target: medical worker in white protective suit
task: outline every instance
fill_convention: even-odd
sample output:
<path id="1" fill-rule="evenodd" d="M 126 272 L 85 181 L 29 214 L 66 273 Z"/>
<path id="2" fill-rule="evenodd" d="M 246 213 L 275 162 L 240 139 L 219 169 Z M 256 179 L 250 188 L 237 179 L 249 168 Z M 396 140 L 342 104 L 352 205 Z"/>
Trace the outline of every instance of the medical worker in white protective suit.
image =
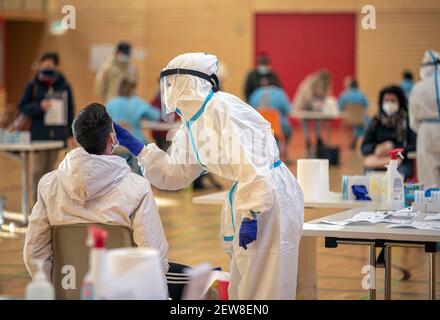
<path id="1" fill-rule="evenodd" d="M 411 92 L 409 100 L 409 109 L 410 127 L 418 134 L 417 139 L 417 169 L 419 181 L 426 187 L 440 187 L 440 95 L 439 72 L 440 57 L 438 53 L 431 50 L 427 50 L 424 55 L 420 69 L 420 73 L 421 81 L 416 84 Z"/>
<path id="2" fill-rule="evenodd" d="M 205 171 L 235 181 L 225 199 L 221 220 L 221 233 L 222 245 L 231 257 L 231 278 L 229 290 L 229 299 L 295 299 L 299 243 L 302 231 L 304 207 L 303 193 L 295 178 L 286 166 L 279 159 L 279 151 L 268 122 L 251 107 L 233 95 L 218 91 L 217 67 L 218 61 L 215 56 L 202 53 L 187 53 L 174 58 L 161 73 L 161 96 L 164 116 L 168 117 L 175 112 L 181 117 L 183 123 L 177 132 L 167 153 L 159 149 L 154 143 L 144 146 L 118 125 L 115 129 L 119 142 L 137 156 L 147 179 L 159 189 L 174 190 L 184 188 Z"/>

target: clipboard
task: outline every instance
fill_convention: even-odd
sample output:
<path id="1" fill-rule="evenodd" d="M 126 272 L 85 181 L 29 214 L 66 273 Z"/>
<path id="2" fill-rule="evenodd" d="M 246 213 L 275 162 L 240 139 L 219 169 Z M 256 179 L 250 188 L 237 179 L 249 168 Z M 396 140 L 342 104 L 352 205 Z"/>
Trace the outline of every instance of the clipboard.
<path id="1" fill-rule="evenodd" d="M 44 124 L 47 126 L 67 126 L 67 91 L 55 91 L 47 94 L 46 98 L 50 104 L 49 109 L 45 112 L 44 119 Z"/>

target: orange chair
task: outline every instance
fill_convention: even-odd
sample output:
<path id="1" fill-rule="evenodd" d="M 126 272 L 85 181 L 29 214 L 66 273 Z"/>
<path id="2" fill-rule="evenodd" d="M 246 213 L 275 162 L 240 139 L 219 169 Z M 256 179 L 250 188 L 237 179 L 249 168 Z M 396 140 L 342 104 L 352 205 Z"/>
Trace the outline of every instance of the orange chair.
<path id="1" fill-rule="evenodd" d="M 287 158 L 287 146 L 284 134 L 282 130 L 281 116 L 278 110 L 270 107 L 260 107 L 256 110 L 271 124 L 274 136 L 278 143 L 280 149 L 281 157 Z"/>

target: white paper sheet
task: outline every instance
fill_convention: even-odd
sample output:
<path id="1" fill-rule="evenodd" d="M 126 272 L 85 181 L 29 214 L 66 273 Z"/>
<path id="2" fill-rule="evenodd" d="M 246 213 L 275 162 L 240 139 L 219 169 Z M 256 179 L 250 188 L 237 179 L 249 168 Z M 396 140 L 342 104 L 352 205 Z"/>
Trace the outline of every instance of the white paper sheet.
<path id="1" fill-rule="evenodd" d="M 413 221 L 413 222 L 405 224 L 395 225 L 388 226 L 387 228 L 407 228 L 423 230 L 436 230 L 436 231 L 440 230 L 440 222 L 429 221 Z"/>
<path id="2" fill-rule="evenodd" d="M 432 221 L 439 220 L 440 222 L 440 213 L 436 213 L 438 214 L 430 214 L 426 216 L 424 220 L 427 221 Z"/>
<path id="3" fill-rule="evenodd" d="M 66 106 L 65 101 L 62 99 L 53 98 L 48 100 L 50 105 L 49 109 L 45 112 L 44 123 L 48 126 L 63 126 L 67 125 Z"/>
<path id="4" fill-rule="evenodd" d="M 366 223 L 375 224 L 379 223 L 402 224 L 409 224 L 408 218 L 414 215 L 407 212 L 403 212 L 396 215 L 396 212 L 388 211 L 364 211 L 360 212 L 352 217 L 341 221 L 319 220 L 318 223 L 333 225 L 343 226 L 351 224 L 362 223 Z"/>

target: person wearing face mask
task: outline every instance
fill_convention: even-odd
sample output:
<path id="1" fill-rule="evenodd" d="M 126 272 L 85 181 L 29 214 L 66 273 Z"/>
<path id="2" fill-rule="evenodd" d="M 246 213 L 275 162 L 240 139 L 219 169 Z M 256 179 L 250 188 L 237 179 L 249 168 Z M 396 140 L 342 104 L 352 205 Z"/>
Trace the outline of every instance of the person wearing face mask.
<path id="1" fill-rule="evenodd" d="M 271 70 L 269 57 L 266 54 L 262 54 L 257 57 L 257 64 L 256 68 L 248 73 L 245 83 L 244 92 L 245 97 L 247 102 L 249 102 L 250 97 L 253 92 L 257 89 L 262 86 L 265 79 L 268 79 L 269 82 L 274 85 L 280 87 L 280 82 L 278 77 L 276 73 Z"/>
<path id="2" fill-rule="evenodd" d="M 414 86 L 410 96 L 409 109 L 410 126 L 418 134 L 417 139 L 417 170 L 419 181 L 427 187 L 440 187 L 440 87 L 440 56 L 438 52 L 428 50 L 424 54 L 420 70 L 420 76 L 421 80 Z"/>
<path id="3" fill-rule="evenodd" d="M 254 109 L 233 95 L 219 91 L 218 70 L 218 61 L 216 56 L 204 53 L 186 53 L 173 58 L 160 74 L 161 88 L 162 118 L 170 121 L 176 113 L 182 120 L 182 124 L 177 131 L 167 152 L 161 150 L 153 143 L 145 146 L 122 127 L 115 125 L 118 141 L 136 156 L 143 168 L 144 176 L 156 187 L 166 190 L 178 190 L 186 187 L 202 174 L 208 172 L 231 181 L 232 186 L 225 199 L 221 217 L 221 228 L 219 235 L 222 246 L 231 259 L 231 278 L 228 291 L 230 299 L 295 299 L 296 289 L 298 254 L 304 216 L 304 199 L 302 190 L 291 171 L 279 158 L 279 151 L 269 123 Z"/>
<path id="4" fill-rule="evenodd" d="M 400 163 L 399 168 L 400 173 L 405 177 L 409 178 L 413 176 L 413 167 L 412 160 L 406 159 L 406 153 L 415 151 L 416 141 L 416 134 L 409 128 L 407 101 L 404 91 L 399 86 L 390 86 L 381 90 L 379 97 L 379 112 L 370 122 L 361 147 L 361 153 L 365 156 L 364 165 L 366 170 L 385 170 L 385 166 L 389 163 L 389 157 L 388 152 L 395 148 L 404 148 L 404 153 L 405 159 Z"/>
<path id="5" fill-rule="evenodd" d="M 71 127 L 73 119 L 74 107 L 72 89 L 62 73 L 58 71 L 59 57 L 57 53 L 53 52 L 47 52 L 42 55 L 38 72 L 33 79 L 26 86 L 19 103 L 20 111 L 31 119 L 31 125 L 30 129 L 32 141 L 45 140 L 61 140 L 70 146 L 74 144 L 73 140 Z M 34 201 L 36 198 L 36 187 L 41 177 L 46 173 L 52 171 L 58 156 L 58 150 L 35 151 L 33 158 L 33 187 Z M 66 119 L 65 123 L 58 125 L 49 124 L 45 119 L 45 115 L 51 107 L 49 97 L 57 96 L 63 97 L 66 114 Z"/>
<path id="6" fill-rule="evenodd" d="M 102 65 L 96 75 L 94 86 L 95 94 L 105 103 L 106 103 L 113 98 L 118 96 L 121 82 L 125 79 L 132 83 L 138 83 L 138 77 L 136 68 L 132 65 L 130 60 L 131 54 L 131 45 L 126 42 L 120 42 L 116 47 L 115 53 Z"/>
<path id="7" fill-rule="evenodd" d="M 139 247 L 148 247 L 156 249 L 159 253 L 162 268 L 165 273 L 169 270 L 168 257 L 168 245 L 150 183 L 145 179 L 131 172 L 125 160 L 118 156 L 112 155 L 112 151 L 118 143 L 111 118 L 102 104 L 93 103 L 83 108 L 76 116 L 72 126 L 75 139 L 80 146 L 68 152 L 56 170 L 46 174 L 42 177 L 38 187 L 38 200 L 32 209 L 23 252 L 23 258 L 27 269 L 33 278 L 35 274 L 35 260 L 42 260 L 44 264 L 44 270 L 50 279 L 52 267 L 51 259 L 52 255 L 52 237 L 51 226 L 58 225 L 89 223 L 108 224 L 128 227 L 132 232 L 134 243 Z"/>

